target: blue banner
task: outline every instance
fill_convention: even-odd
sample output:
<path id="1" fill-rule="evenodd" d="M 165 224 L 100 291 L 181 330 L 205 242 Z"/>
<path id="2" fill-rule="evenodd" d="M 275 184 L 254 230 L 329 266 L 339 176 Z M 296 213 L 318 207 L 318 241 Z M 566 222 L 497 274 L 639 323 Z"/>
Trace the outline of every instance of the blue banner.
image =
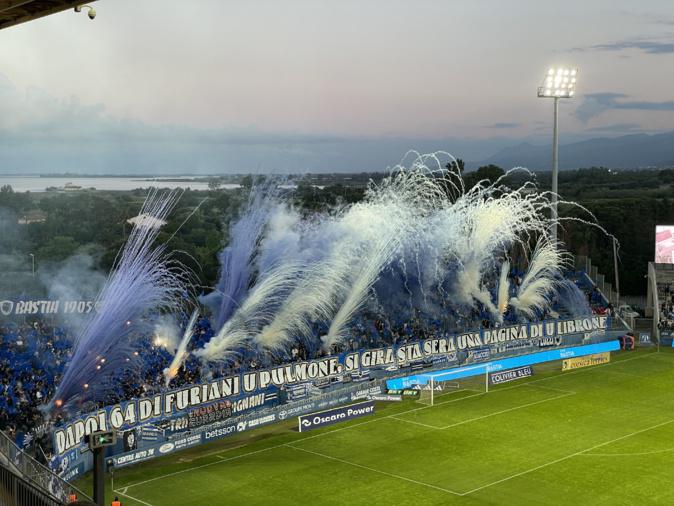
<path id="1" fill-rule="evenodd" d="M 456 379 L 473 376 L 506 369 L 511 369 L 523 366 L 604 352 L 619 350 L 620 346 L 617 340 L 582 346 L 558 349 L 504 359 L 466 367 L 437 371 L 433 371 L 433 375 L 443 374 L 444 379 Z M 425 385 L 429 380 L 429 375 L 414 375 L 406 377 L 387 380 L 387 388 L 399 390 L 409 388 L 415 385 Z"/>

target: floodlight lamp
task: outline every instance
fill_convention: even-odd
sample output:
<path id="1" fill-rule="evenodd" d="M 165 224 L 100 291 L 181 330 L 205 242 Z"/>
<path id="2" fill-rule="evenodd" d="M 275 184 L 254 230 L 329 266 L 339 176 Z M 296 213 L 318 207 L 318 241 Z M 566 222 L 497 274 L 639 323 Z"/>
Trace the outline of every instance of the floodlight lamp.
<path id="1" fill-rule="evenodd" d="M 574 96 L 578 70 L 564 67 L 552 67 L 548 69 L 542 85 L 538 89 L 538 96 L 541 98 L 570 98 Z"/>

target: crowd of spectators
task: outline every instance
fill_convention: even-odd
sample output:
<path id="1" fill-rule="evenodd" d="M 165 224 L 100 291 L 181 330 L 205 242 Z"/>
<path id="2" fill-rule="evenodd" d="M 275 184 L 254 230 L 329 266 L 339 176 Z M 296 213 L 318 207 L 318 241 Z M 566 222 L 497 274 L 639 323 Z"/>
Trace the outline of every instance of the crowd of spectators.
<path id="1" fill-rule="evenodd" d="M 660 300 L 659 329 L 663 330 L 667 330 L 669 331 L 674 330 L 674 285 L 669 283 L 658 283 L 658 289 Z"/>
<path id="2" fill-rule="evenodd" d="M 403 311 L 389 311 L 386 318 L 379 312 L 368 310 L 361 311 L 350 324 L 348 339 L 326 351 L 320 338 L 328 333 L 328 326 L 322 322 L 313 325 L 313 337 L 294 343 L 286 354 L 266 355 L 257 353 L 254 349 L 242 348 L 232 361 L 204 369 L 199 359 L 190 355 L 171 384 L 172 388 L 197 382 L 205 377 L 221 377 L 288 362 L 316 358 L 329 354 L 395 345 L 431 338 L 480 326 L 491 327 L 494 321 L 486 310 L 444 307 L 432 312 L 408 308 Z M 24 443 L 24 436 L 43 423 L 44 417 L 39 408 L 51 399 L 70 356 L 73 336 L 66 328 L 49 324 L 43 320 L 18 323 L 6 322 L 0 326 L 0 427 L 20 443 Z M 165 388 L 164 370 L 171 362 L 173 354 L 155 341 L 152 335 L 143 335 L 134 341 L 128 369 L 107 383 L 104 395 L 93 401 L 89 400 L 76 407 L 81 412 L 87 412 L 128 399 L 151 395 Z M 202 317 L 197 323 L 191 347 L 201 348 L 214 334 L 209 318 Z M 594 309 L 606 307 L 603 297 L 596 289 L 587 291 L 588 300 Z M 512 295 L 515 295 L 522 274 L 514 270 L 510 274 Z M 504 316 L 504 324 L 514 323 L 519 320 L 515 313 L 507 311 Z M 551 315 L 545 313 L 538 316 L 543 319 Z"/>

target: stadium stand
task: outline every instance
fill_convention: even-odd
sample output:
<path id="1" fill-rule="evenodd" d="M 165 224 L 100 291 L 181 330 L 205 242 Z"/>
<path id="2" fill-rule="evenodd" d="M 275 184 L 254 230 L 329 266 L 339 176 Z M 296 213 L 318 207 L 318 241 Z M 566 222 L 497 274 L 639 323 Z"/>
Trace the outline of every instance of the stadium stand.
<path id="1" fill-rule="evenodd" d="M 28 449 L 41 464 L 49 464 L 53 457 L 51 450 L 52 441 L 39 407 L 51 398 L 71 352 L 72 331 L 43 318 L 27 317 L 21 322 L 6 321 L 0 325 L 0 429 L 22 449 Z M 410 319 L 384 318 L 380 315 L 363 311 L 355 319 L 351 327 L 351 335 L 342 348 L 335 348 L 331 352 L 352 351 L 404 343 L 439 336 L 447 332 L 464 329 L 476 321 L 486 327 L 493 325 L 486 314 L 470 314 L 470 322 L 465 316 L 447 311 L 442 320 L 425 316 L 420 311 Z M 141 374 L 129 373 L 117 378 L 107 396 L 96 403 L 88 403 L 78 406 L 78 411 L 86 412 L 125 400 L 155 393 L 164 388 L 163 369 L 168 366 L 172 358 L 171 353 L 154 343 L 151 336 L 139 336 L 134 353 L 140 361 Z M 613 291 L 585 257 L 577 257 L 574 268 L 566 272 L 566 278 L 571 280 L 582 290 L 595 314 L 611 314 Z M 213 375 L 225 376 L 292 361 L 317 358 L 327 353 L 317 346 L 313 348 L 304 343 L 297 343 L 290 351 L 288 356 L 264 360 L 250 350 L 242 350 L 239 359 L 210 371 Z M 194 383 L 201 378 L 202 372 L 199 360 L 191 356 L 174 380 L 173 387 Z M 210 320 L 205 317 L 198 321 L 198 329 L 192 345 L 199 348 L 213 336 Z M 565 309 L 556 305 L 550 315 L 540 317 L 566 317 Z M 513 268 L 510 274 L 514 290 L 522 273 Z M 328 330 L 317 323 L 313 328 L 317 338 Z M 514 316 L 506 313 L 506 322 L 515 321 Z"/>

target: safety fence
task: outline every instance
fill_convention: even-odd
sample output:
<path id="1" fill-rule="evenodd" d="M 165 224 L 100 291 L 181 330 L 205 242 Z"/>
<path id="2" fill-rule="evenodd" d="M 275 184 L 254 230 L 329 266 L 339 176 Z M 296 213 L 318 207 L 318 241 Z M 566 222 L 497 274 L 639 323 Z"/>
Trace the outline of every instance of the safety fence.
<path id="1" fill-rule="evenodd" d="M 66 501 L 68 497 L 75 495 L 80 499 L 90 500 L 90 498 L 80 490 L 57 475 L 17 446 L 7 435 L 0 431 L 0 463 L 3 469 L 1 494 L 7 493 L 8 497 L 23 498 L 35 497 L 37 501 L 48 497 L 53 502 L 22 502 L 0 501 L 0 506 L 17 504 L 22 505 L 61 504 Z"/>

